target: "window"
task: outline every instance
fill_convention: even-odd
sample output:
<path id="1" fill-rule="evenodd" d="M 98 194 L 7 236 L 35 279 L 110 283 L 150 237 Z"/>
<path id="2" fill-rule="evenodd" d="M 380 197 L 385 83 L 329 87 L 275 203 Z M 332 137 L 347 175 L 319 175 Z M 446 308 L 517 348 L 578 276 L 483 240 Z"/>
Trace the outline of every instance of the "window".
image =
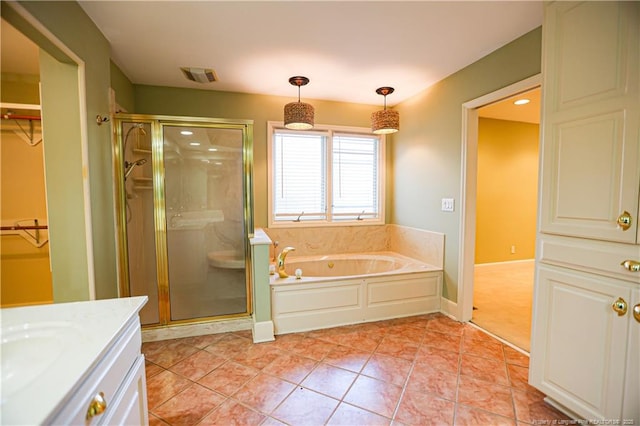
<path id="1" fill-rule="evenodd" d="M 384 223 L 383 205 L 384 201 L 384 136 L 374 135 L 367 129 L 318 126 L 312 131 L 296 131 L 285 129 L 278 123 L 269 122 L 269 226 L 294 226 L 300 223 L 307 225 Z"/>

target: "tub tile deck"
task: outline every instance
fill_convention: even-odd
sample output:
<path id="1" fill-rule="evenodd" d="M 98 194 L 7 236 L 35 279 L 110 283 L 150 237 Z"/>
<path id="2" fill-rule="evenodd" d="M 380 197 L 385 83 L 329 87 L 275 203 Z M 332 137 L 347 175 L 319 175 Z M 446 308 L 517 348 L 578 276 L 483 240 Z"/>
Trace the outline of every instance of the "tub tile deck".
<path id="1" fill-rule="evenodd" d="M 565 416 L 543 402 L 544 395 L 527 384 L 528 357 L 467 324 L 460 324 L 438 313 L 400 319 L 278 336 L 275 342 L 252 344 L 250 332 L 239 332 L 142 344 L 146 359 L 150 425 L 343 425 L 347 426 L 384 425 L 402 426 L 435 424 L 450 425 L 524 425 L 549 420 L 569 420 Z"/>

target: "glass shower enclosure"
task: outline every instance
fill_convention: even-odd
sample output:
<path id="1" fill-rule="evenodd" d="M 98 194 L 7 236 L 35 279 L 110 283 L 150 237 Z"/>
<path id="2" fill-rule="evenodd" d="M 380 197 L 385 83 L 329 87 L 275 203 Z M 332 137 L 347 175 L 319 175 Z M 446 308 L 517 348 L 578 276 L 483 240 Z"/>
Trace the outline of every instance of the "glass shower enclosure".
<path id="1" fill-rule="evenodd" d="M 115 118 L 115 175 L 119 191 L 118 206 L 120 285 L 120 296 L 148 295 L 149 301 L 141 313 L 141 323 L 148 326 L 203 321 L 215 318 L 248 315 L 251 311 L 249 238 L 253 235 L 252 206 L 252 122 L 245 120 L 232 120 L 117 114 Z"/>

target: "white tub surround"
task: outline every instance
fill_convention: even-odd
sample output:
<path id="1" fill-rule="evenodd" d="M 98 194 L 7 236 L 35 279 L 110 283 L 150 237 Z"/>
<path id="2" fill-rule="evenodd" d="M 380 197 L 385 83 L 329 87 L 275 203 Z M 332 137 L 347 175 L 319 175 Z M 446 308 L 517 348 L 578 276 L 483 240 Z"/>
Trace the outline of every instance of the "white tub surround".
<path id="1" fill-rule="evenodd" d="M 265 232 L 261 229 L 256 229 L 253 237 L 250 241 L 252 253 L 253 315 L 253 324 L 252 333 L 254 343 L 266 342 L 275 340 L 274 333 L 274 325 L 272 319 L 271 312 L 269 282 L 269 267 L 270 259 L 269 250 L 272 244 L 271 240 Z"/>
<path id="2" fill-rule="evenodd" d="M 423 314 L 440 311 L 442 280 L 442 267 L 432 265 L 391 252 L 325 256 L 290 258 L 290 266 L 303 268 L 303 276 L 299 280 L 294 276 L 282 279 L 275 275 L 270 278 L 271 290 L 272 315 L 276 334 L 284 334 L 365 322 Z M 342 269 L 348 276 L 320 276 L 312 277 L 304 275 L 305 262 L 308 270 L 317 273 L 323 270 L 325 264 L 331 271 L 337 263 L 351 264 L 355 267 L 364 266 L 361 271 Z"/>
<path id="3" fill-rule="evenodd" d="M 2 398 L 0 405 L 0 424 L 85 424 L 85 418 L 90 402 L 102 391 L 108 407 L 93 423 L 103 422 L 112 424 L 127 423 L 148 424 L 146 389 L 143 357 L 140 352 L 141 342 L 139 312 L 147 300 L 147 296 L 2 309 L 2 352 L 1 356 Z"/>
<path id="4" fill-rule="evenodd" d="M 444 260 L 444 234 L 396 225 L 271 228 L 266 230 L 271 240 L 279 242 L 276 252 L 287 246 L 295 246 L 295 251 L 289 254 L 285 263 L 292 266 L 286 269 L 292 276 L 283 280 L 275 276 L 271 276 L 271 313 L 274 324 L 275 334 L 279 334 L 421 314 L 440 311 Z M 338 276 L 334 273 L 324 273 L 335 276 L 309 277 L 316 267 L 299 265 L 303 277 L 298 281 L 294 276 L 296 261 L 307 261 L 313 256 L 326 262 L 327 258 L 335 258 L 341 265 L 330 268 L 342 268 L 342 257 L 348 254 L 379 255 L 381 262 L 367 270 L 350 272 L 345 276 Z M 370 261 L 361 257 L 355 263 L 365 264 Z M 388 270 L 380 271 L 384 264 L 391 265 Z M 395 257 L 395 261 L 389 263 L 388 256 Z M 277 254 L 272 251 L 272 258 Z"/>

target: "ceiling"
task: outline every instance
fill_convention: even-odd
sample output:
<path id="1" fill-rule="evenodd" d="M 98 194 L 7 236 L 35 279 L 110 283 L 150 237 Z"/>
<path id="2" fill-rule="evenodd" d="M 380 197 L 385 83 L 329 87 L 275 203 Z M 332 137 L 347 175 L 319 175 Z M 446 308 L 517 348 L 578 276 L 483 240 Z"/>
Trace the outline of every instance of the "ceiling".
<path id="1" fill-rule="evenodd" d="M 133 83 L 296 97 L 297 89 L 288 83 L 289 76 L 300 75 L 308 77 L 311 82 L 300 90 L 303 99 L 322 99 L 370 104 L 383 104 L 375 89 L 382 86 L 392 86 L 396 91 L 387 97 L 387 105 L 393 105 L 414 95 L 440 80 L 542 24 L 542 2 L 538 1 L 351 1 L 92 1 L 78 2 L 111 43 L 113 59 Z M 183 76 L 180 67 L 213 68 L 220 80 L 212 83 L 193 83 Z"/>
<path id="2" fill-rule="evenodd" d="M 311 84 L 302 88 L 302 97 L 377 104 L 381 101 L 374 89 L 382 85 L 393 85 L 397 90 L 387 98 L 389 106 L 411 96 L 519 35 L 540 24 L 541 16 L 540 4 L 520 2 L 507 15 L 519 16 L 521 29 L 511 27 L 507 40 L 480 49 L 468 40 L 475 30 L 487 33 L 487 28 L 496 28 L 496 18 L 483 20 L 482 25 L 473 25 L 456 37 L 444 38 L 447 30 L 437 36 L 428 34 L 436 30 L 426 24 L 434 15 L 443 16 L 450 11 L 448 28 L 457 26 L 480 6 L 486 12 L 495 7 L 495 3 L 477 2 L 440 3 L 434 2 L 414 2 L 410 4 L 393 2 L 351 4 L 344 10 L 344 3 L 331 2 L 294 4 L 290 2 L 287 9 L 281 7 L 286 3 L 212 2 L 81 2 L 83 6 L 89 12 L 110 40 L 114 59 L 134 83 L 270 94 L 295 97 L 297 92 L 287 81 L 292 74 L 305 74 L 311 78 Z M 0 30 L 2 72 L 38 74 L 38 47 L 3 20 Z M 302 41 L 282 42 L 287 31 L 277 30 L 262 32 L 260 22 L 284 21 L 284 15 L 306 28 L 308 16 L 301 11 L 315 9 L 314 16 L 348 24 L 347 30 L 342 26 L 323 26 L 322 31 L 312 26 L 309 34 L 317 34 L 318 40 L 307 34 Z M 514 107 L 512 98 L 479 109 L 480 116 L 529 122 L 539 122 L 539 90 L 527 95 L 532 102 L 526 106 Z M 257 36 L 227 28 L 226 36 L 218 35 L 222 30 L 209 28 L 201 17 L 205 11 L 218 17 L 215 22 L 228 21 L 235 17 L 241 22 L 252 22 Z M 221 81 L 209 84 L 201 84 L 186 80 L 178 68 L 185 65 L 214 67 Z M 402 14 L 421 11 L 425 24 L 408 31 L 398 26 L 399 17 L 385 23 L 383 11 L 391 9 Z M 372 25 L 360 19 L 346 20 L 343 14 L 331 15 L 328 10 L 339 10 L 370 16 L 378 24 Z M 446 50 L 449 63 L 461 64 L 447 67 L 433 55 L 408 55 L 411 50 L 422 52 Z M 420 35 L 420 42 L 405 41 L 396 52 L 393 47 L 400 38 L 389 36 L 395 33 Z M 295 57 L 288 47 L 311 43 L 305 54 Z M 389 52 L 383 60 L 362 52 L 371 52 L 374 40 L 381 52 Z M 166 16 L 170 9 L 179 17 L 171 25 L 173 31 L 159 30 L 170 21 Z M 356 38 L 349 50 L 334 40 L 340 38 Z M 267 56 L 271 57 L 263 65 L 243 70 L 238 64 L 260 63 Z M 185 25 L 190 20 L 199 22 L 203 37 L 196 37 L 195 25 Z M 466 45 L 466 56 L 449 46 Z M 252 46 L 245 49 L 245 42 L 250 39 Z M 289 61 L 293 64 L 289 70 L 283 65 Z M 433 39 L 437 39 L 438 47 L 432 47 Z M 340 67 L 330 66 L 339 62 L 345 63 Z M 481 38 L 496 38 L 494 33 Z M 244 11 L 248 18 L 238 18 Z M 513 2 L 501 4 L 510 8 Z M 262 15 L 264 19 L 258 20 L 254 15 Z M 197 41 L 184 42 L 191 37 Z M 185 7 L 176 9 L 176 3 Z M 186 59 L 173 60 L 175 56 Z M 229 19 L 220 18 L 221 13 Z"/>

